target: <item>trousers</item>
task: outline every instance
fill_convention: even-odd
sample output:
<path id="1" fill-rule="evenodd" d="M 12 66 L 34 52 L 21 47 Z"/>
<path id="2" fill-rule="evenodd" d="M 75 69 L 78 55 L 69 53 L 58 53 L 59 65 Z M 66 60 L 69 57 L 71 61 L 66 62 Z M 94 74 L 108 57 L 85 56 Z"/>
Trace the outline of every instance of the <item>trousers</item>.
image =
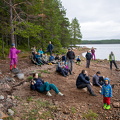
<path id="1" fill-rule="evenodd" d="M 103 97 L 103 103 L 107 103 L 105 104 L 110 105 L 110 97 Z"/>
<path id="2" fill-rule="evenodd" d="M 118 68 L 116 64 L 115 60 L 111 60 L 113 61 L 110 61 L 110 69 L 112 69 L 112 62 L 114 64 L 116 68 Z"/>
<path id="3" fill-rule="evenodd" d="M 93 94 L 94 93 L 92 89 L 90 84 L 80 84 L 82 85 L 78 85 L 77 88 L 80 89 L 87 87 L 88 90 L 90 94 Z"/>
<path id="4" fill-rule="evenodd" d="M 46 82 L 41 86 L 40 86 L 39 90 L 37 91 L 42 92 L 53 90 L 58 94 L 59 92 L 58 88 L 53 84 L 48 83 L 50 82 Z"/>
<path id="5" fill-rule="evenodd" d="M 10 65 L 16 65 L 17 63 L 17 58 L 11 58 L 10 63 Z"/>

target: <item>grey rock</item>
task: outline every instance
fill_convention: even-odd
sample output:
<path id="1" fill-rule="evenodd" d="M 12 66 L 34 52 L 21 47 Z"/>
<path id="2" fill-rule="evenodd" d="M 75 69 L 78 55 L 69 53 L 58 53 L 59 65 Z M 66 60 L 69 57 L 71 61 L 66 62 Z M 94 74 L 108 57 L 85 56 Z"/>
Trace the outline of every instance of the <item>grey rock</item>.
<path id="1" fill-rule="evenodd" d="M 4 98 L 4 96 L 2 95 L 0 95 L 0 100 L 3 100 Z"/>
<path id="2" fill-rule="evenodd" d="M 22 79 L 24 79 L 24 74 L 23 73 L 20 73 L 16 74 L 16 77 L 21 80 Z"/>
<path id="3" fill-rule="evenodd" d="M 15 74 L 21 73 L 19 72 L 21 71 L 17 68 L 13 68 L 15 69 L 11 69 L 13 70 L 11 72 Z"/>
<path id="4" fill-rule="evenodd" d="M 6 77 L 6 81 L 11 82 L 15 82 L 15 79 L 10 77 Z"/>
<path id="5" fill-rule="evenodd" d="M 3 106 L 3 104 L 0 104 L 0 108 L 4 107 Z"/>
<path id="6" fill-rule="evenodd" d="M 10 109 L 8 109 L 8 114 L 12 116 L 14 115 L 14 111 Z"/>

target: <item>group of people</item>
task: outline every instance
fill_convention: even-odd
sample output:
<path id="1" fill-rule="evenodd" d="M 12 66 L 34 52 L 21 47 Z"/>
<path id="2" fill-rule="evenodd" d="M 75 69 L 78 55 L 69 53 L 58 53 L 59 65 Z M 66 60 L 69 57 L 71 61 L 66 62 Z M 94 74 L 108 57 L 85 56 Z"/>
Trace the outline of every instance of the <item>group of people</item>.
<path id="1" fill-rule="evenodd" d="M 106 77 L 102 76 L 99 75 L 101 74 L 100 71 L 96 72 L 97 73 L 93 76 L 92 80 L 92 84 L 90 81 L 90 79 L 86 70 L 82 70 L 78 77 L 77 78 L 76 82 L 76 86 L 78 89 L 82 89 L 87 87 L 88 92 L 89 90 L 90 95 L 95 96 L 96 96 L 96 95 L 92 89 L 91 85 L 92 87 L 92 85 L 97 86 L 101 88 L 100 93 L 102 96 L 103 94 L 103 104 L 104 102 L 103 107 L 103 108 L 108 110 L 108 109 L 112 108 L 110 106 L 110 99 L 112 96 L 112 86 L 110 84 L 110 79 Z"/>
<path id="2" fill-rule="evenodd" d="M 95 51 L 95 50 L 92 46 L 92 49 L 87 51 L 86 56 L 85 54 L 86 60 L 86 68 L 89 68 L 90 66 L 90 61 L 92 60 L 96 60 Z M 114 64 L 117 70 L 118 69 L 119 69 L 116 63 L 115 56 L 113 52 L 111 50 L 111 53 L 109 54 L 110 68 L 112 71 L 112 64 Z"/>
<path id="3" fill-rule="evenodd" d="M 104 109 L 110 109 L 110 97 L 112 97 L 112 87 L 111 87 L 109 78 L 104 78 L 104 76 L 100 76 L 100 71 L 96 72 L 96 73 L 93 77 L 93 83 L 90 82 L 90 79 L 86 70 L 82 70 L 80 74 L 78 76 L 76 82 L 76 86 L 79 90 L 80 89 L 87 87 L 88 91 L 89 91 L 90 95 L 95 96 L 97 96 L 96 95 L 93 90 L 91 86 L 93 85 L 98 86 L 101 88 L 101 94 L 103 95 Z M 54 58 L 48 59 L 47 54 L 43 54 L 45 53 L 41 50 L 43 49 L 38 50 L 38 52 L 36 52 L 36 48 L 34 47 L 33 46 L 32 51 L 33 59 L 39 64 L 44 64 L 49 62 L 47 61 L 57 60 L 58 65 L 57 66 L 56 71 L 60 73 L 65 77 L 74 73 L 73 70 L 73 65 L 75 57 L 75 54 L 73 50 L 69 48 L 67 53 L 65 54 L 67 55 L 62 55 L 61 60 L 57 54 L 55 58 L 54 56 L 52 54 L 53 46 L 50 41 L 46 52 L 50 52 L 50 56 L 54 57 Z M 33 79 L 32 79 L 30 87 L 32 90 L 36 90 L 39 92 L 47 92 L 46 95 L 51 96 L 53 95 L 50 92 L 51 89 L 55 91 L 58 95 L 63 96 L 64 96 L 63 93 L 60 92 L 56 85 L 52 84 L 48 82 L 44 82 L 40 77 L 39 79 L 38 73 L 34 73 L 33 75 Z M 10 70 L 13 70 L 11 69 L 16 68 L 17 60 L 17 54 L 20 53 L 20 50 L 18 50 L 15 48 L 15 44 L 12 44 L 12 46 L 10 49 L 9 57 L 10 59 Z M 89 68 L 91 58 L 95 60 L 95 51 L 93 47 L 91 50 L 92 51 L 87 51 L 86 58 L 86 68 Z M 115 57 L 112 51 L 110 55 L 109 54 L 110 65 L 110 69 L 112 69 L 112 63 L 114 64 L 116 68 L 118 68 L 115 62 Z M 80 56 L 77 56 L 76 60 L 77 64 L 80 64 L 81 61 Z"/>

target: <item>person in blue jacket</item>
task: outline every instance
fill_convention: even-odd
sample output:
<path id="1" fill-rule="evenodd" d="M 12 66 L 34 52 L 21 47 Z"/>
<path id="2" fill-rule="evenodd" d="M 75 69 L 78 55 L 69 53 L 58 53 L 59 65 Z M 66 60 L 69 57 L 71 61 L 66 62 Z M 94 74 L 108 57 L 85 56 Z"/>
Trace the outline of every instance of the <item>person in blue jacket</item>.
<path id="1" fill-rule="evenodd" d="M 79 90 L 80 89 L 87 87 L 88 91 L 89 91 L 90 95 L 95 96 L 96 96 L 96 93 L 95 95 L 91 87 L 92 83 L 89 81 L 90 79 L 87 74 L 87 71 L 86 70 L 82 70 L 78 77 L 76 81 L 76 86 Z"/>
<path id="2" fill-rule="evenodd" d="M 110 99 L 112 96 L 112 87 L 111 87 L 109 78 L 104 78 L 105 82 L 106 83 L 102 86 L 101 91 L 102 96 L 103 94 L 103 101 L 104 105 L 103 108 L 106 109 L 110 109 Z"/>
<path id="3" fill-rule="evenodd" d="M 51 89 L 55 91 L 58 95 L 63 96 L 63 95 L 59 90 L 54 84 L 50 84 L 49 82 L 45 82 L 40 78 L 38 77 L 38 73 L 34 73 L 33 76 L 33 80 L 31 82 L 30 88 L 33 90 L 35 90 L 39 92 L 47 92 L 47 94 L 45 95 L 51 96 L 53 95 L 49 92 Z"/>

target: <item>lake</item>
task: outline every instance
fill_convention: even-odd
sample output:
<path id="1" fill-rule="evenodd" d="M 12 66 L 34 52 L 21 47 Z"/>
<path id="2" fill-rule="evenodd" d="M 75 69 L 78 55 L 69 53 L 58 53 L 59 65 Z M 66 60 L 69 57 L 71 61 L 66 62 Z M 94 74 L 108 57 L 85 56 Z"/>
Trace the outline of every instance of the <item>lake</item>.
<path id="1" fill-rule="evenodd" d="M 116 60 L 120 61 L 120 44 L 82 44 L 80 45 L 76 45 L 79 46 L 85 46 L 89 48 L 93 48 L 92 47 L 96 48 L 95 52 L 96 51 L 95 53 L 96 55 L 96 59 L 109 59 L 109 55 L 112 50 L 115 56 Z M 83 55 L 84 57 L 86 53 L 83 53 Z"/>

